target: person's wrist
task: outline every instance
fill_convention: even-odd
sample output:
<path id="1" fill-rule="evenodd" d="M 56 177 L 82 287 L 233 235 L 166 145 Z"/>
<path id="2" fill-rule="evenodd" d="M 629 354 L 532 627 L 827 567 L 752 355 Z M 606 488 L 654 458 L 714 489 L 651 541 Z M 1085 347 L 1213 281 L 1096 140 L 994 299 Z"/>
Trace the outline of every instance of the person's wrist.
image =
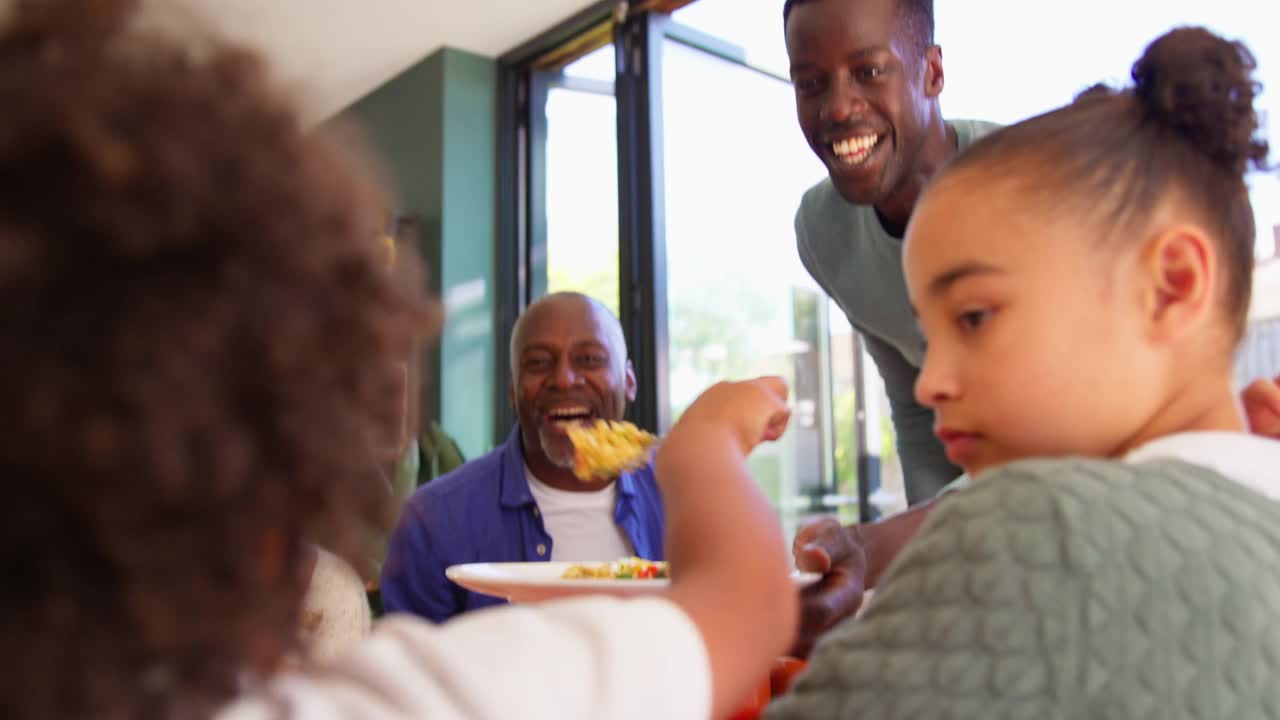
<path id="1" fill-rule="evenodd" d="M 872 549 L 875 543 L 876 529 L 878 524 L 874 522 L 867 523 L 859 523 L 848 526 L 848 538 L 850 543 L 853 548 L 861 549 L 866 560 L 870 562 L 872 555 Z"/>
<path id="2" fill-rule="evenodd" d="M 674 471 L 679 473 L 686 464 L 699 464 L 705 460 L 707 450 L 718 442 L 728 442 L 736 449 L 741 449 L 739 436 L 735 429 L 720 423 L 691 419 L 682 419 L 661 442 L 655 461 L 659 485 L 663 484 L 664 477 Z"/>
<path id="3" fill-rule="evenodd" d="M 850 526 L 851 534 L 850 541 L 854 548 L 850 555 L 861 553 L 864 564 L 862 577 L 864 589 L 873 588 L 883 567 L 879 561 L 879 549 L 882 544 L 880 536 L 883 527 L 882 522 L 868 522 Z"/>
<path id="4" fill-rule="evenodd" d="M 734 447 L 745 456 L 750 453 L 759 440 L 752 436 L 752 430 L 738 420 L 722 420 L 708 419 L 699 417 L 683 419 L 677 424 L 668 437 L 676 435 L 678 431 L 689 442 L 699 446 L 722 438 L 730 441 Z"/>

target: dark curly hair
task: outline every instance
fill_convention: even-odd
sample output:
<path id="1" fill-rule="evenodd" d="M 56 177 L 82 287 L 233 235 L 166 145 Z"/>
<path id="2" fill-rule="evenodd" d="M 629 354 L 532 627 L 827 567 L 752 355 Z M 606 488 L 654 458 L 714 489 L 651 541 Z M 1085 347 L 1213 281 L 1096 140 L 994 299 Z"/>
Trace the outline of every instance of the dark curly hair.
<path id="1" fill-rule="evenodd" d="M 1252 168 L 1267 169 L 1268 143 L 1257 135 L 1259 124 L 1253 103 L 1262 88 L 1251 76 L 1257 64 L 1247 47 L 1195 26 L 1174 29 L 1153 41 L 1132 68 L 1133 87 L 1118 90 L 1098 84 L 1081 93 L 1072 104 L 994 132 L 960 153 L 934 183 L 976 166 L 1005 178 L 1018 178 L 1023 187 L 1051 207 L 1093 219 L 1110 231 L 1099 234 L 1105 240 L 1126 235 L 1125 231 L 1144 221 L 1163 199 L 1176 192 L 1212 232 L 1223 256 L 1226 313 L 1237 340 L 1244 332 L 1250 300 L 1256 231 L 1244 173 Z M 1025 162 L 1035 163 L 1034 171 L 1026 169 Z"/>
<path id="2" fill-rule="evenodd" d="M 304 129 L 255 56 L 212 40 L 170 39 L 136 21 L 134 3 L 123 0 L 23 0 L 0 30 L 0 393 L 0 470 L 11 492 L 0 508 L 0 678 L 0 714 L 8 720 L 62 717 L 147 718 L 203 716 L 230 697 L 247 672 L 269 671 L 295 643 L 308 537 L 347 551 L 388 514 L 388 488 L 376 465 L 373 444 L 398 413 L 400 362 L 436 325 L 436 309 L 415 289 L 393 281 L 379 236 L 384 206 L 356 155 Z"/>

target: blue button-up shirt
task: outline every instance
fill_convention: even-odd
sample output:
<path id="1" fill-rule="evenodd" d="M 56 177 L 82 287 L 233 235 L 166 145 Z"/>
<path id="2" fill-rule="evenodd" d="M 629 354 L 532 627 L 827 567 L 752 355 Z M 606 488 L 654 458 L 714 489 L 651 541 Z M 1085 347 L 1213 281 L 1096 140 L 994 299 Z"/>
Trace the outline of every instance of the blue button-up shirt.
<path id="1" fill-rule="evenodd" d="M 440 622 L 460 613 L 505 602 L 501 599 L 468 591 L 445 578 L 445 568 L 461 563 L 543 561 L 550 559 L 553 540 L 546 530 L 526 477 L 518 425 L 501 447 L 421 487 L 407 500 L 399 524 L 392 535 L 381 575 L 381 598 L 386 612 L 408 612 Z M 663 559 L 664 518 L 661 496 L 650 464 L 638 471 L 622 474 L 617 481 L 618 492 L 613 521 L 627 534 L 637 555 L 651 560 Z"/>

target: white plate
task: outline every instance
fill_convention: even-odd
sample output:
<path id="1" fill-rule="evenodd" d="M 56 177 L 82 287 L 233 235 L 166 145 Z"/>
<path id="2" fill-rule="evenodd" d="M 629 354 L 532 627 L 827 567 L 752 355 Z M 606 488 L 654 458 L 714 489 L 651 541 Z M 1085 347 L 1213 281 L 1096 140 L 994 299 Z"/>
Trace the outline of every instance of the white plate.
<path id="1" fill-rule="evenodd" d="M 524 562 L 520 563 L 476 563 L 450 566 L 446 570 L 446 576 L 455 583 L 475 592 L 505 598 L 513 602 L 528 602 L 586 594 L 602 594 L 620 596 L 636 596 L 663 592 L 669 585 L 669 579 L 562 579 L 561 576 L 573 562 Z M 821 579 L 819 574 L 793 571 L 792 579 L 797 588 L 803 588 Z"/>

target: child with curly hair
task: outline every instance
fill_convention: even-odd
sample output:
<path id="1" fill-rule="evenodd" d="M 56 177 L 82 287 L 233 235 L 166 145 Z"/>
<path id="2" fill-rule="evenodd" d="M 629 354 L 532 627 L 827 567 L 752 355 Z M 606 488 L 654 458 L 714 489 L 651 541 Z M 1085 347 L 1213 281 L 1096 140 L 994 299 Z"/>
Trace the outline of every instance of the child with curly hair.
<path id="1" fill-rule="evenodd" d="M 386 271 L 385 247 L 376 240 L 384 202 L 355 158 L 301 125 L 253 55 L 208 38 L 169 38 L 125 0 L 23 0 L 0 26 L 0 376 L 0 467 L 12 490 L 0 508 L 0 638 L 0 714 L 8 720 L 54 718 L 364 718 L 417 717 L 700 718 L 729 711 L 765 673 L 795 631 L 796 602 L 783 545 L 755 541 L 780 532 L 775 516 L 746 474 L 745 452 L 786 425 L 785 385 L 768 379 L 714 387 L 688 411 L 658 457 L 667 502 L 672 585 L 667 596 L 633 601 L 597 598 L 484 613 L 438 627 L 410 618 L 388 620 L 367 640 L 321 669 L 281 666 L 297 648 L 315 541 L 353 560 L 375 527 L 386 527 L 391 496 L 374 451 L 400 417 L 401 362 L 439 324 L 437 307 Z"/>

